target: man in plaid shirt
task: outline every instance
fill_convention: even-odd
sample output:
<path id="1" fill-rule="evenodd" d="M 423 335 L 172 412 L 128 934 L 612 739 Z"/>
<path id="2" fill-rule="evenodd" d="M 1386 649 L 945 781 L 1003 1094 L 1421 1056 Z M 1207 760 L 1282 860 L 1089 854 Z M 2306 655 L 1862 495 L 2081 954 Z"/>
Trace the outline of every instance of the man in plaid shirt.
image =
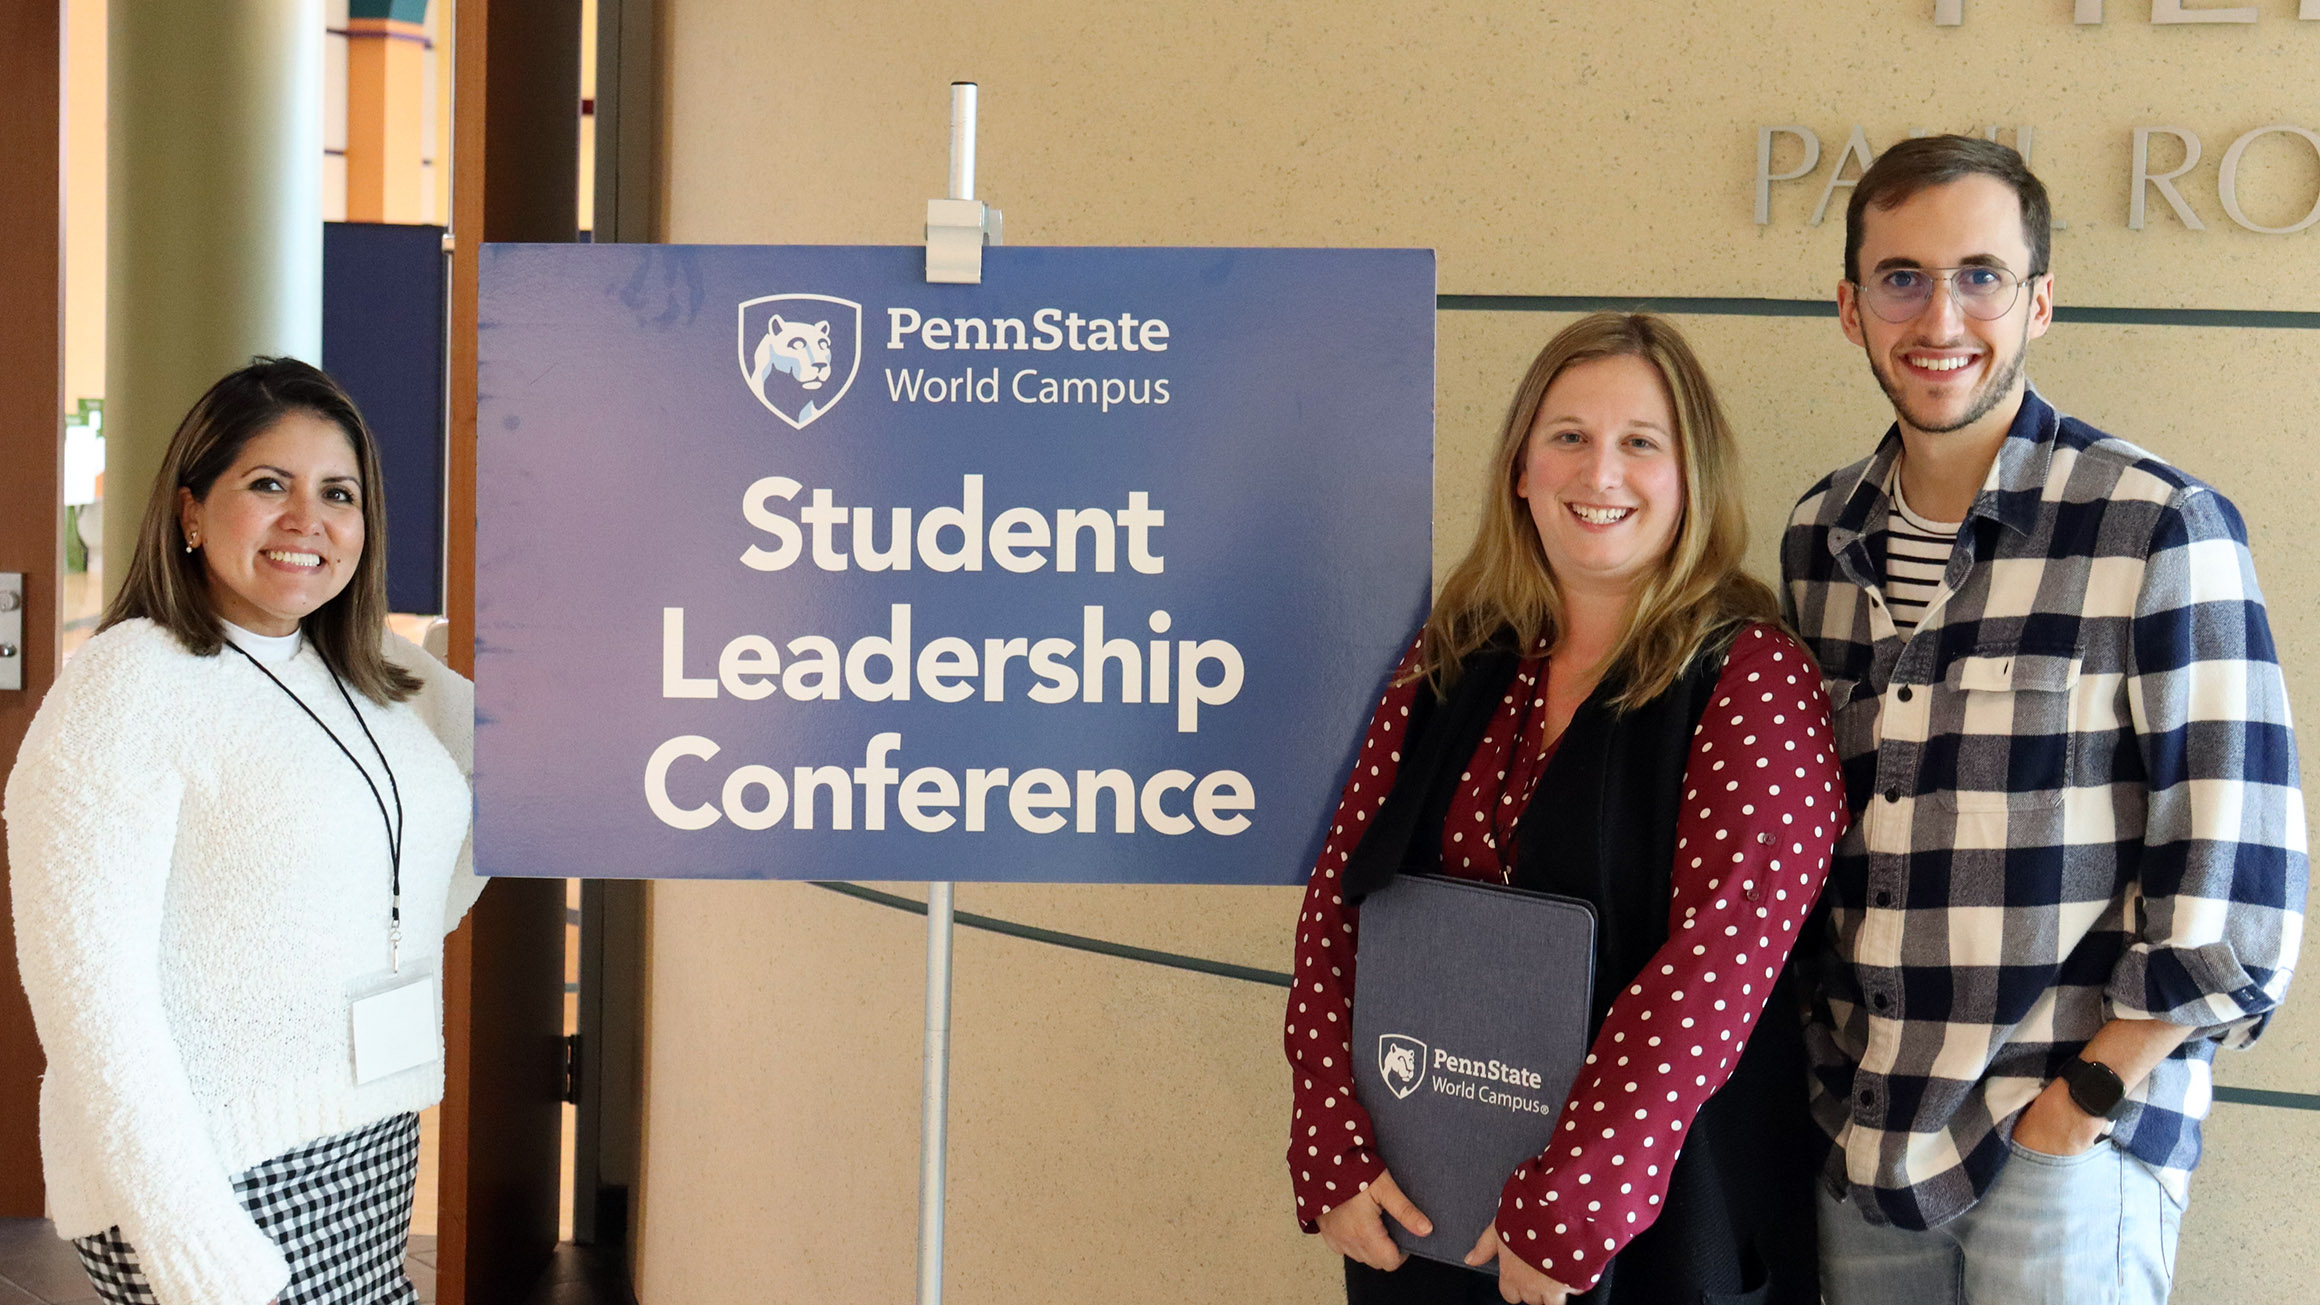
<path id="1" fill-rule="evenodd" d="M 1825 477 L 1799 501 L 1783 541 L 1784 601 L 1826 675 L 1854 822 L 1838 849 L 1809 951 L 1814 1112 L 1832 1142 L 1821 1209 L 1824 1288 L 1829 1302 L 2165 1301 L 2217 1048 L 2252 1042 L 2285 992 L 2299 946 L 2307 867 L 2298 768 L 2281 674 L 2238 512 L 2222 495 L 2143 450 L 2060 414 L 2026 384 L 2024 355 L 2053 319 L 2045 190 L 2012 149 L 1954 135 L 1896 144 L 1861 177 L 1850 202 L 1840 319 L 1894 405 L 1897 421 L 1870 457 Z"/>

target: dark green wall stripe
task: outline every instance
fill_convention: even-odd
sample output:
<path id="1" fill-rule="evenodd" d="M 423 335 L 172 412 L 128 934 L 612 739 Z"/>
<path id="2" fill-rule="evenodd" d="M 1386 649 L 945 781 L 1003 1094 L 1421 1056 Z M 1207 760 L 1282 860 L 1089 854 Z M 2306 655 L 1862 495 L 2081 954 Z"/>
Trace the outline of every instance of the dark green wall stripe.
<path id="1" fill-rule="evenodd" d="M 2216 1086 L 2213 1091 L 2214 1099 L 2218 1102 L 2255 1105 L 2307 1111 L 2320 1110 L 2320 1094 L 2298 1093 L 2256 1089 Z"/>
<path id="2" fill-rule="evenodd" d="M 1073 949 L 1162 966 L 1285 988 L 1291 986 L 1289 974 L 1112 942 L 1090 937 L 1040 928 L 962 911 L 954 911 L 954 920 L 958 925 Z M 865 901 L 922 915 L 928 910 L 924 902 L 843 882 L 811 881 L 816 886 Z"/>
<path id="3" fill-rule="evenodd" d="M 1283 988 L 1291 986 L 1290 974 L 1121 944 L 1090 937 L 1035 927 L 959 910 L 953 916 L 958 925 L 1092 953 Z M 2320 1094 L 2312 1094 L 2217 1086 L 2213 1091 L 2216 1102 L 2320 1112 Z M 810 881 L 815 886 L 863 901 L 925 916 L 927 907 L 921 901 L 844 882 Z"/>
<path id="4" fill-rule="evenodd" d="M 1671 315 L 1705 315 L 1832 318 L 1837 315 L 1834 301 L 1727 297 L 1651 297 L 1447 294 L 1436 296 L 1440 311 L 1529 312 L 1653 312 Z M 2056 308 L 2057 321 L 2067 323 L 2153 325 L 2183 327 L 2320 330 L 2320 312 L 2255 310 L 2159 309 L 2065 306 Z"/>
<path id="5" fill-rule="evenodd" d="M 1771 317 L 1836 317 L 1834 300 L 1809 300 L 1746 298 L 1438 294 L 1436 307 L 1443 311 L 1539 312 L 1651 312 L 1672 315 L 1725 315 Z"/>
<path id="6" fill-rule="evenodd" d="M 2320 312 L 2236 310 L 2152 309 L 2061 306 L 2056 309 L 2057 320 L 2066 323 L 2072 322 L 2220 328 L 2292 329 L 2304 330 L 2320 329 Z"/>

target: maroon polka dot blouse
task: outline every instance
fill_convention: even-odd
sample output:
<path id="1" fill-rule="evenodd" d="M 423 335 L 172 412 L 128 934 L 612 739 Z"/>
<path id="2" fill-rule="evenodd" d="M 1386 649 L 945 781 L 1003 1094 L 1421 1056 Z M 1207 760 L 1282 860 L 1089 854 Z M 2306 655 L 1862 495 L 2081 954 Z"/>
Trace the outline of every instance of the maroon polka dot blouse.
<path id="1" fill-rule="evenodd" d="M 1506 1180 L 1495 1225 L 1506 1248 L 1575 1291 L 1592 1287 L 1614 1254 L 1655 1219 L 1674 1163 L 1697 1112 L 1730 1074 L 1818 892 L 1847 817 L 1819 673 L 1799 643 L 1777 627 L 1760 624 L 1740 633 L 1698 728 L 1687 766 L 1669 909 L 1669 940 L 1614 1002 L 1557 1121 L 1552 1143 Z M 1370 1144 L 1370 1118 L 1354 1097 L 1349 1035 L 1359 911 L 1344 905 L 1338 880 L 1363 829 L 1382 806 L 1400 764 L 1410 705 L 1423 682 L 1408 679 L 1419 655 L 1414 645 L 1375 712 L 1309 885 L 1300 919 L 1285 1039 L 1294 1077 L 1290 1166 L 1300 1222 L 1312 1232 L 1319 1216 L 1365 1188 L 1383 1169 Z M 1544 656 L 1526 658 L 1470 763 L 1443 827 L 1442 866 L 1447 874 L 1499 882 L 1510 879 L 1521 831 L 1516 824 L 1553 752 L 1545 743 Z"/>

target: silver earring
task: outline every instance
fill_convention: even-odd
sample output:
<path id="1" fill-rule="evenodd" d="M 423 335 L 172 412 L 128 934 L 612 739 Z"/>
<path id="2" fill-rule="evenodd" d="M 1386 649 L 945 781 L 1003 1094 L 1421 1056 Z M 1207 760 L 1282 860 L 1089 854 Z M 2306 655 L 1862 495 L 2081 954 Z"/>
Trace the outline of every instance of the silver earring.
<path id="1" fill-rule="evenodd" d="M 188 535 L 182 550 L 187 554 L 191 554 L 195 551 L 198 540 L 197 536 Z"/>

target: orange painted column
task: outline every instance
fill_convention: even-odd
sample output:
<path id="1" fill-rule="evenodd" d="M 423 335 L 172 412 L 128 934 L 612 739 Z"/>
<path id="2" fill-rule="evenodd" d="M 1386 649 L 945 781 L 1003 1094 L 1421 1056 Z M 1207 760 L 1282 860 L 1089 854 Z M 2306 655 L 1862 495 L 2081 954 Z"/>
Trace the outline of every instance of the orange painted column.
<path id="1" fill-rule="evenodd" d="M 432 222 L 423 186 L 425 148 L 424 59 L 429 44 L 424 24 L 390 17 L 355 17 L 349 19 L 347 87 L 348 101 L 346 156 L 347 177 L 346 214 L 349 221 L 408 223 Z"/>

